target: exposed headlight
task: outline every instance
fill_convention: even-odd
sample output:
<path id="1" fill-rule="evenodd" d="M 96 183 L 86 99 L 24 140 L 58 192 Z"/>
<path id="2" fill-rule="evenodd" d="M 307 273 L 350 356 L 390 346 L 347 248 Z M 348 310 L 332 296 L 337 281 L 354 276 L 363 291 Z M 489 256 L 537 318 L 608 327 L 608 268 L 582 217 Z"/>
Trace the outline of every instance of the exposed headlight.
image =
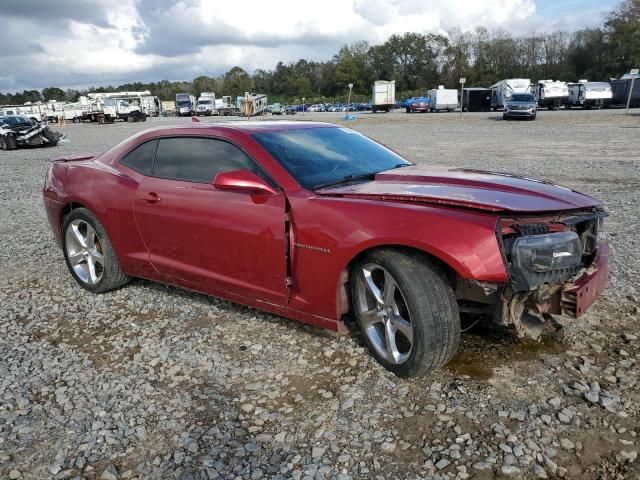
<path id="1" fill-rule="evenodd" d="M 515 266 L 523 271 L 530 271 L 538 273 L 577 267 L 581 264 L 582 254 L 582 245 L 578 234 L 574 232 L 560 232 L 551 234 L 524 236 L 519 237 L 514 241 L 512 253 L 512 260 Z"/>

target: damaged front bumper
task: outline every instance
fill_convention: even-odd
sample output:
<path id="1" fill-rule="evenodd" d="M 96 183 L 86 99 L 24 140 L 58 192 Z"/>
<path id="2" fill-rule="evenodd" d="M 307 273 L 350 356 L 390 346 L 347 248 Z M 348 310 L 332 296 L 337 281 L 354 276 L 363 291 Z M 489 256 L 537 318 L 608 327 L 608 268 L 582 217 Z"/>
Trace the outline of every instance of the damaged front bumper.
<path id="1" fill-rule="evenodd" d="M 560 315 L 572 318 L 579 318 L 593 304 L 604 289 L 608 276 L 610 253 L 609 245 L 601 242 L 598 246 L 594 259 L 591 264 L 576 275 L 571 280 L 559 283 L 550 283 L 542 285 L 532 290 L 515 292 L 509 285 L 501 290 L 494 318 L 495 323 L 506 325 L 514 325 L 519 336 L 537 339 L 544 332 L 546 322 L 553 321 L 552 315 Z"/>
<path id="2" fill-rule="evenodd" d="M 560 295 L 560 310 L 558 313 L 564 316 L 575 318 L 580 317 L 596 300 L 604 288 L 608 277 L 610 254 L 610 250 L 609 245 L 605 243 L 600 243 L 594 261 L 585 271 L 572 282 L 563 285 Z"/>

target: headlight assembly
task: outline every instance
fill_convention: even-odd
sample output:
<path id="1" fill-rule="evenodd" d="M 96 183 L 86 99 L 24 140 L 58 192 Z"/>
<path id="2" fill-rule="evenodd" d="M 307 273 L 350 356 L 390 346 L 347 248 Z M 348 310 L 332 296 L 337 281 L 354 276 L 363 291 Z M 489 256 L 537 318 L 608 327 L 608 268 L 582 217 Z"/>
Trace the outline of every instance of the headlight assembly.
<path id="1" fill-rule="evenodd" d="M 524 236 L 516 239 L 513 245 L 512 256 L 514 264 L 524 270 L 529 270 L 535 272 L 544 272 L 580 266 L 582 253 L 582 245 L 579 236 L 574 232 L 559 232 L 541 235 Z"/>
<path id="2" fill-rule="evenodd" d="M 509 269 L 514 290 L 518 291 L 529 290 L 546 283 L 553 283 L 566 281 L 579 272 L 582 267 L 582 243 L 578 234 L 572 231 L 535 235 L 527 235 L 516 238 L 512 244 Z"/>

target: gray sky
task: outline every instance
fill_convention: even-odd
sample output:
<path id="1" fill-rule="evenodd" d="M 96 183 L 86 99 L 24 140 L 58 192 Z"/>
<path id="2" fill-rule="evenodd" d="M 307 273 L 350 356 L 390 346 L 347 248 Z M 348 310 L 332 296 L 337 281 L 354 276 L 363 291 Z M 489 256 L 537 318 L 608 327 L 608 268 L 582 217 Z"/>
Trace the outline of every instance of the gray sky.
<path id="1" fill-rule="evenodd" d="M 78 88 L 136 81 L 189 80 L 201 74 L 215 76 L 237 64 L 251 73 L 257 68 L 272 69 L 278 61 L 289 62 L 299 59 L 326 60 L 336 53 L 342 44 L 358 40 L 381 43 L 392 34 L 410 31 L 422 33 L 443 33 L 455 27 L 465 30 L 481 25 L 490 29 L 499 28 L 520 36 L 535 31 L 562 29 L 570 30 L 600 24 L 604 14 L 615 5 L 615 0 L 317 0 L 236 0 L 231 2 L 218 0 L 2 0 L 0 12 L 0 65 L 0 92 L 55 86 Z"/>

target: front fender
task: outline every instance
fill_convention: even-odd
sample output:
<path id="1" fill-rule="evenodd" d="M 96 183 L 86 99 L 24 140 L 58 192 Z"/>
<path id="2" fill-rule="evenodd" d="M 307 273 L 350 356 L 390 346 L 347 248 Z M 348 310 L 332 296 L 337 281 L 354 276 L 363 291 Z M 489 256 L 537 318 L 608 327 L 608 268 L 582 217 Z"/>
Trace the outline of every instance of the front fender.
<path id="1" fill-rule="evenodd" d="M 459 208 L 438 207 L 405 203 L 329 197 L 330 198 L 291 199 L 296 236 L 296 261 L 294 267 L 294 279 L 299 307 L 321 308 L 324 316 L 335 319 L 339 314 L 336 299 L 336 290 L 344 271 L 357 256 L 372 248 L 394 246 L 408 247 L 422 251 L 440 260 L 463 278 L 491 282 L 506 282 L 508 277 L 496 235 L 497 214 Z"/>

